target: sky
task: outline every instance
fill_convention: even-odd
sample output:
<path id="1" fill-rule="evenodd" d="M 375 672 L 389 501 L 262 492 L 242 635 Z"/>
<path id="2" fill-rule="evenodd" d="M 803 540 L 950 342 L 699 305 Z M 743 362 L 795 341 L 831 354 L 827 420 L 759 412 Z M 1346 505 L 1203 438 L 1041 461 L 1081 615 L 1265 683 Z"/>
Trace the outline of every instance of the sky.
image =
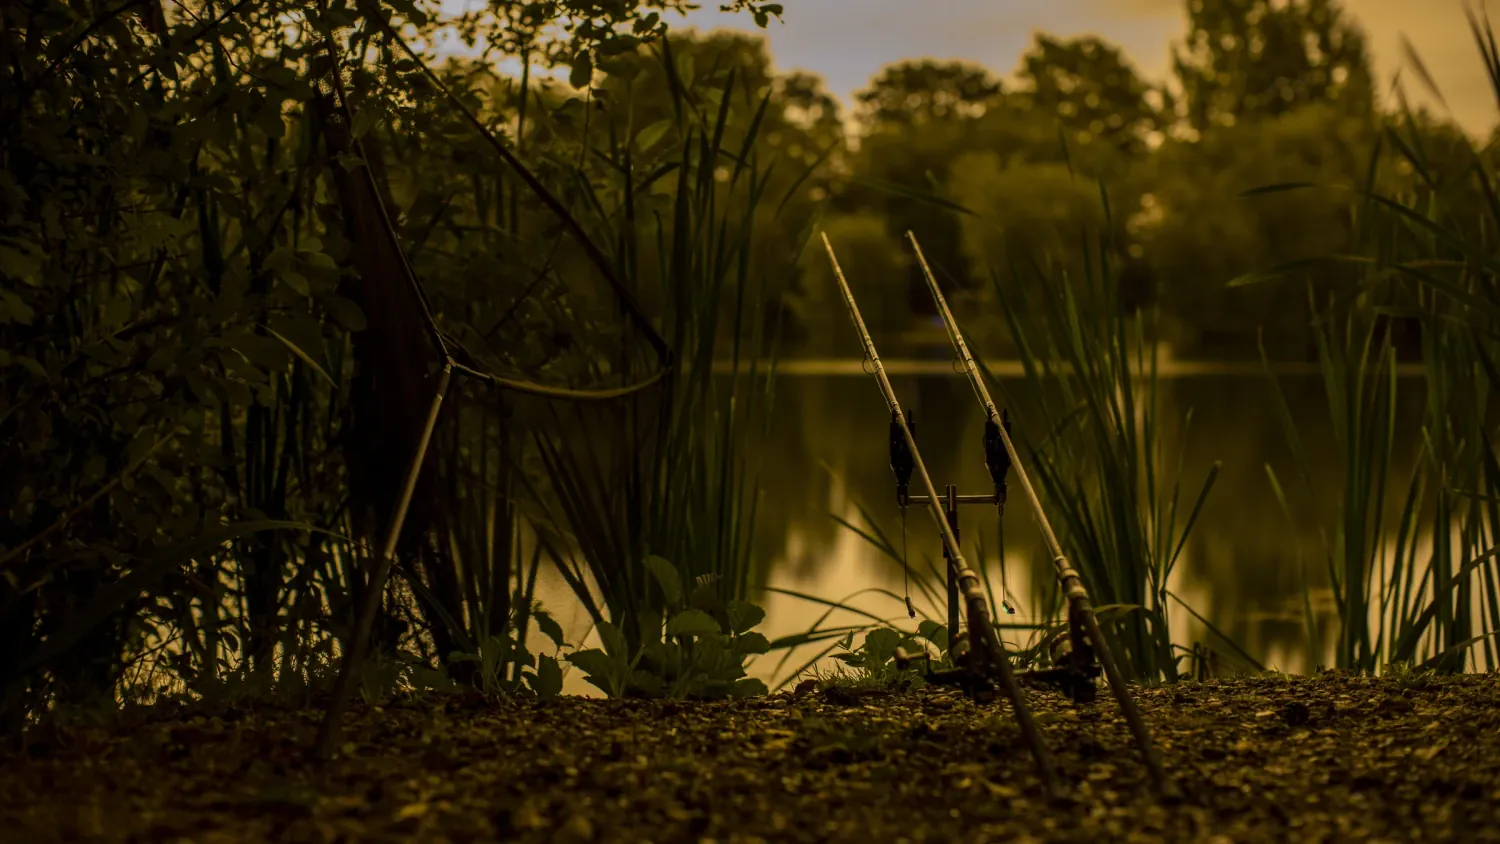
<path id="1" fill-rule="evenodd" d="M 906 59 L 964 60 L 978 63 L 1005 77 L 1013 73 L 1036 30 L 1063 37 L 1093 34 L 1122 47 L 1144 76 L 1157 82 L 1168 78 L 1171 43 L 1186 33 L 1185 0 L 784 0 L 783 22 L 772 21 L 764 32 L 777 71 L 805 70 L 820 76 L 845 105 L 886 65 Z M 1497 109 L 1479 52 L 1469 32 L 1462 0 L 1345 0 L 1343 5 L 1369 35 L 1377 76 L 1384 91 L 1404 64 L 1400 35 L 1408 37 L 1445 98 L 1447 110 L 1427 95 L 1411 69 L 1401 71 L 1405 90 L 1411 102 L 1429 104 L 1477 135 L 1490 131 Z M 749 14 L 733 15 L 718 12 L 718 0 L 697 0 L 705 7 L 688 15 L 684 23 L 702 29 L 727 28 L 758 32 Z M 1482 0 L 1470 0 L 1478 10 Z"/>

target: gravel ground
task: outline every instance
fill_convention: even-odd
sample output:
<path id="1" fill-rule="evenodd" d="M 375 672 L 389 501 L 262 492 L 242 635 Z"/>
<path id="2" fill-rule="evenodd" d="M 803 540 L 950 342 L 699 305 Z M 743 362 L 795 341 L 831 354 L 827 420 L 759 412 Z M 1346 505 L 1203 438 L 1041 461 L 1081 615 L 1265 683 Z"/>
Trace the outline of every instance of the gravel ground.
<path id="1" fill-rule="evenodd" d="M 899 693 L 812 692 L 721 703 L 606 701 L 571 698 L 526 704 L 489 701 L 477 694 L 407 699 L 350 713 L 343 753 L 320 773 L 305 761 L 320 713 L 290 706 L 158 706 L 99 725 L 33 730 L 25 748 L 0 751 L 0 841 L 364 842 L 410 841 L 663 842 L 1270 841 L 1500 841 L 1500 675 L 1383 679 L 1328 673 L 1312 677 L 1271 676 L 1137 689 L 1138 700 L 1182 795 L 1165 801 L 1152 795 L 1118 710 L 1106 691 L 1093 706 L 1076 707 L 1057 694 L 1031 689 L 1029 696 L 1070 793 L 1060 800 L 1046 797 L 1005 702 L 977 705 L 951 690 L 931 688 Z"/>

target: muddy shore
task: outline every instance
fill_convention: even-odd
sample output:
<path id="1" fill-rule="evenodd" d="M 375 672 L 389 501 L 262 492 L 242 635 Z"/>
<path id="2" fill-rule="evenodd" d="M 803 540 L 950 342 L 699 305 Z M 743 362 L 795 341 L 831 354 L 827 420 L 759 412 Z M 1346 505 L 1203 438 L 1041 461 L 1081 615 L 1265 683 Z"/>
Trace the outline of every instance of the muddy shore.
<path id="1" fill-rule="evenodd" d="M 1093 706 L 1077 707 L 1059 695 L 1034 688 L 1028 693 L 1070 792 L 1064 799 L 1047 798 L 1005 701 L 977 705 L 950 689 L 858 694 L 837 690 L 718 703 L 559 700 L 516 704 L 470 695 L 413 698 L 351 712 L 343 754 L 319 774 L 305 759 L 320 713 L 289 705 L 152 707 L 103 723 L 32 731 L 25 748 L 0 750 L 0 840 L 8 842 L 394 842 L 398 841 L 647 842 L 1251 841 L 1500 841 L 1500 675 L 1377 679 L 1327 673 L 1311 677 L 1270 676 L 1137 689 L 1138 699 L 1181 796 L 1167 801 L 1153 795 L 1116 705 L 1105 690 Z"/>

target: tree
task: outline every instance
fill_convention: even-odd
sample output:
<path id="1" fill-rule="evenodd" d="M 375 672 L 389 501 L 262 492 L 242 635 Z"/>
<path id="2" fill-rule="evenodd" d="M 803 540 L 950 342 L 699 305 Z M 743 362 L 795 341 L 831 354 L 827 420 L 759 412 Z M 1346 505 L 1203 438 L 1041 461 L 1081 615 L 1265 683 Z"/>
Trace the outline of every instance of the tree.
<path id="1" fill-rule="evenodd" d="M 863 133 L 868 134 L 881 128 L 922 126 L 937 122 L 977 117 L 996 102 L 1003 92 L 1002 84 L 986 69 L 967 62 L 903 61 L 884 68 L 868 89 L 856 94 L 858 119 Z"/>
<path id="2" fill-rule="evenodd" d="M 933 267 L 969 284 L 969 270 L 959 244 L 959 233 L 953 210 L 920 197 L 941 197 L 955 157 L 982 144 L 978 130 L 982 116 L 1006 103 L 1002 84 L 988 69 L 964 62 L 908 61 L 885 67 L 867 89 L 856 94 L 860 144 L 850 166 L 856 179 L 836 201 L 839 208 L 848 212 L 869 211 L 887 220 L 888 237 L 899 243 L 909 229 L 917 235 Z M 915 313 L 932 314 L 934 307 L 918 268 L 908 265 L 906 306 Z"/>
<path id="3" fill-rule="evenodd" d="M 1199 132 L 1256 117 L 1276 117 L 1308 103 L 1335 101 L 1349 114 L 1368 115 L 1374 110 L 1373 85 L 1365 37 L 1356 24 L 1346 19 L 1336 0 L 1189 0 L 1189 32 L 1181 49 L 1174 48 L 1174 71 L 1182 86 L 1188 124 Z"/>
<path id="4" fill-rule="evenodd" d="M 776 81 L 778 98 L 783 102 L 785 119 L 790 124 L 799 128 L 818 149 L 843 146 L 845 140 L 842 116 L 839 103 L 824 87 L 821 78 L 804 72 L 794 72 L 780 77 Z"/>
<path id="5" fill-rule="evenodd" d="M 868 328 L 876 337 L 889 336 L 908 327 L 910 319 L 905 293 L 909 269 L 914 262 L 903 241 L 890 236 L 885 219 L 876 213 L 859 212 L 852 214 L 831 214 L 820 223 L 820 230 L 828 236 L 838 256 L 840 265 L 850 283 L 856 287 L 862 316 Z M 792 302 L 802 325 L 826 325 L 827 329 L 798 338 L 807 352 L 817 355 L 833 355 L 855 348 L 846 308 L 828 257 L 820 239 L 802 254 L 798 287 Z"/>
<path id="6" fill-rule="evenodd" d="M 1164 309 L 1179 323 L 1181 344 L 1210 355 L 1253 354 L 1261 329 L 1272 357 L 1298 357 L 1310 349 L 1305 282 L 1326 283 L 1327 270 L 1298 273 L 1289 284 L 1227 289 L 1226 284 L 1238 276 L 1299 260 L 1346 253 L 1350 249 L 1351 209 L 1348 193 L 1325 189 L 1245 197 L 1242 192 L 1267 185 L 1302 182 L 1323 186 L 1358 184 L 1365 177 L 1374 140 L 1368 122 L 1339 112 L 1332 103 L 1321 102 L 1272 118 L 1221 128 L 1194 142 L 1175 140 L 1163 147 L 1142 179 L 1151 186 L 1141 209 L 1130 219 L 1130 229 L 1162 283 Z"/>
<path id="7" fill-rule="evenodd" d="M 1034 46 L 1023 58 L 1019 75 L 1025 83 L 1025 91 L 1033 108 L 1056 115 L 1071 140 L 1087 142 L 1097 138 L 1125 153 L 1139 153 L 1145 150 L 1151 135 L 1164 127 L 1164 116 L 1152 101 L 1154 92 L 1117 48 L 1093 36 L 1062 40 L 1038 33 Z"/>

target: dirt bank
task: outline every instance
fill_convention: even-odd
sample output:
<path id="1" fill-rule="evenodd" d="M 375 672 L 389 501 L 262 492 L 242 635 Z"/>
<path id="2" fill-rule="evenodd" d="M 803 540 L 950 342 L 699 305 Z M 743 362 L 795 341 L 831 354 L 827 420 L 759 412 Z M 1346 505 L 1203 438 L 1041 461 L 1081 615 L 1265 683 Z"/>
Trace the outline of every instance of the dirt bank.
<path id="1" fill-rule="evenodd" d="M 1500 676 L 1393 680 L 1326 674 L 1308 678 L 1276 676 L 1138 690 L 1140 703 L 1184 797 L 1167 803 L 1152 797 L 1115 705 L 1106 692 L 1093 707 L 1078 709 L 1056 694 L 1033 690 L 1030 696 L 1072 795 L 1062 801 L 1045 798 L 1005 702 L 979 706 L 946 689 L 862 696 L 835 692 L 718 703 L 620 702 L 575 699 L 509 706 L 474 696 L 444 696 L 356 710 L 348 721 L 346 754 L 319 776 L 302 760 L 319 714 L 294 707 L 156 707 L 109 725 L 34 734 L 26 752 L 0 755 L 0 840 L 24 842 L 105 841 L 560 841 L 564 842 L 941 841 L 1500 841 Z"/>

